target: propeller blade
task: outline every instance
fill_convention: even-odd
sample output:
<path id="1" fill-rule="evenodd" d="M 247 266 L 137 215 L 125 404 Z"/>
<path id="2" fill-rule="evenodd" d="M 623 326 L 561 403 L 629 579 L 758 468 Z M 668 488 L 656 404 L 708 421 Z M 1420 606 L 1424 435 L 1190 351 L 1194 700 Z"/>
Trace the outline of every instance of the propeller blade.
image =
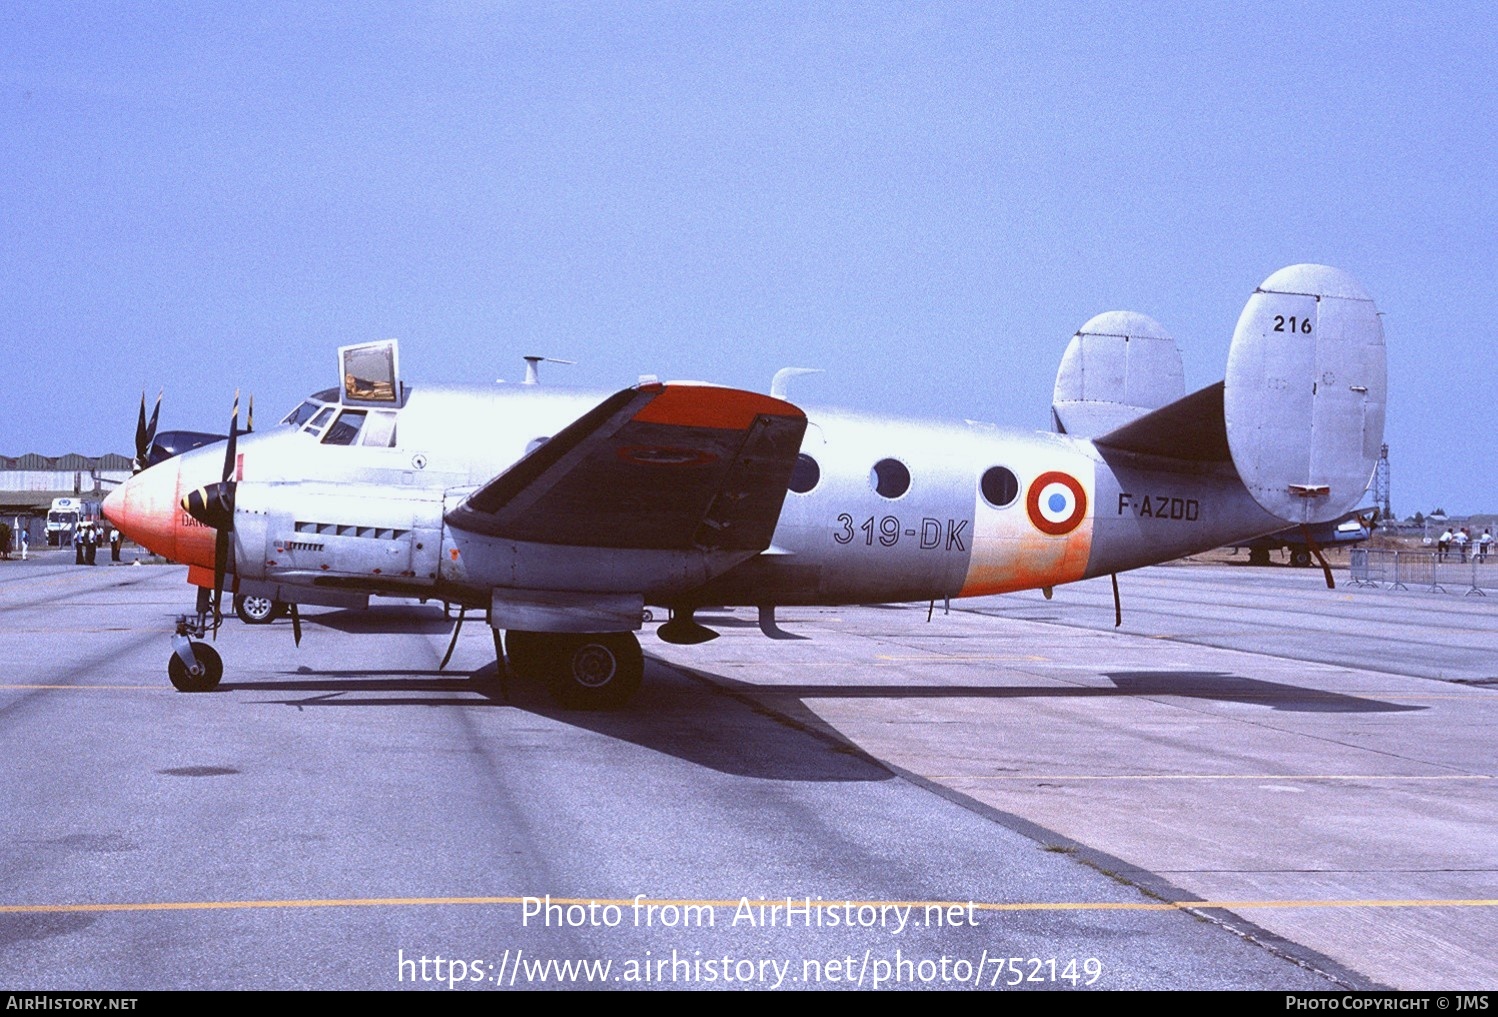
<path id="1" fill-rule="evenodd" d="M 154 442 L 162 401 L 164 394 L 164 389 L 158 391 L 158 395 L 145 430 L 145 444 L 148 452 Z M 144 392 L 142 402 L 142 410 L 144 403 Z"/>
<path id="2" fill-rule="evenodd" d="M 253 411 L 254 405 L 252 393 L 249 398 L 247 416 L 247 421 L 245 431 L 247 433 L 253 433 Z"/>
<path id="3" fill-rule="evenodd" d="M 135 439 L 136 461 L 136 470 L 140 469 L 143 463 L 149 447 L 147 436 L 146 407 L 145 405 L 146 397 L 143 390 L 140 403 Z"/>
<path id="4" fill-rule="evenodd" d="M 148 460 L 153 446 L 164 390 L 159 393 L 148 423 L 145 411 L 145 394 L 143 390 L 139 409 L 135 439 L 135 451 L 134 472 L 139 472 L 145 469 L 149 464 Z"/>
<path id="5" fill-rule="evenodd" d="M 222 476 L 223 481 L 233 480 L 237 447 L 239 404 L 239 390 L 236 390 L 226 448 L 225 459 Z"/>
<path id="6" fill-rule="evenodd" d="M 204 508 L 204 521 L 216 528 L 213 600 L 215 620 L 215 640 L 222 617 L 222 598 L 227 571 L 231 563 L 235 484 L 234 478 L 236 462 L 239 408 L 239 391 L 236 390 L 226 448 L 225 458 L 221 482 L 201 491 Z"/>
<path id="7" fill-rule="evenodd" d="M 221 528 L 217 530 L 215 544 L 215 565 L 213 595 L 214 627 L 214 637 L 215 641 L 222 619 L 222 598 L 230 550 L 230 539 L 231 529 Z"/>
<path id="8" fill-rule="evenodd" d="M 301 621 L 299 615 L 297 604 L 293 602 L 289 604 L 294 636 L 294 644 L 299 647 L 302 635 Z"/>

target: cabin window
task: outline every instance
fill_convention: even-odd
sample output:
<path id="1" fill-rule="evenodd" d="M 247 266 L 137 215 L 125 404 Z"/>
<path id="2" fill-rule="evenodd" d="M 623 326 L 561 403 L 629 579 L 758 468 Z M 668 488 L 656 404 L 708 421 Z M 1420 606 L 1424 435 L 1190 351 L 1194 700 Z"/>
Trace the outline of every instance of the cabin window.
<path id="1" fill-rule="evenodd" d="M 911 475 L 904 463 L 892 458 L 885 458 L 876 463 L 870 472 L 870 482 L 878 494 L 887 499 L 897 499 L 907 492 L 911 483 Z"/>
<path id="2" fill-rule="evenodd" d="M 322 438 L 322 444 L 346 446 L 354 444 L 365 421 L 366 413 L 361 410 L 344 410 Z"/>
<path id="3" fill-rule="evenodd" d="M 396 414 L 388 412 L 371 412 L 365 423 L 361 445 L 368 447 L 396 447 Z"/>
<path id="4" fill-rule="evenodd" d="M 804 453 L 800 453 L 797 458 L 792 470 L 788 486 L 791 491 L 800 494 L 808 493 L 816 487 L 820 479 L 820 469 L 815 459 Z"/>
<path id="5" fill-rule="evenodd" d="M 1014 503 L 1019 493 L 1019 483 L 1015 474 L 1006 467 L 996 466 L 984 472 L 980 481 L 980 489 L 985 501 L 997 508 L 1004 508 Z"/>

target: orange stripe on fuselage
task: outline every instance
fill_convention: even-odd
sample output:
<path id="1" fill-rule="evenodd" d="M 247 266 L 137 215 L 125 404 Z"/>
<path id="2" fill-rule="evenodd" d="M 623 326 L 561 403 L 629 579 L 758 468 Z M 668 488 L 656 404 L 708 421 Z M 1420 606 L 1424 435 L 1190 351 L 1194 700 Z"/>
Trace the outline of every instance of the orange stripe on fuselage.
<path id="1" fill-rule="evenodd" d="M 993 508 L 980 494 L 976 497 L 972 550 L 969 565 L 959 596 L 978 596 L 1059 585 L 1084 578 L 1092 545 L 1095 504 L 1095 477 L 1093 461 L 1083 455 L 1049 446 L 1009 455 L 1009 464 L 1023 485 L 1014 502 L 1003 508 Z M 1064 534 L 1055 535 L 1044 532 L 1033 522 L 1027 508 L 1032 486 L 1058 471 L 1076 480 L 1085 495 L 1086 509 L 1077 527 Z"/>

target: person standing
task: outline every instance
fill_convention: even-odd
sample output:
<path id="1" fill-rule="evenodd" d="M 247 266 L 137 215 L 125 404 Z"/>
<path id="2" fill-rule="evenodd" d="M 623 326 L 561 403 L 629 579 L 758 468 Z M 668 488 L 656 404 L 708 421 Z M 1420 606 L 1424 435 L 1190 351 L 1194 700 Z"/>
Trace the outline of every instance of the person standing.
<path id="1" fill-rule="evenodd" d="M 22 560 L 26 561 L 28 557 L 29 545 L 29 527 L 23 527 L 20 533 L 20 547 Z"/>
<path id="2" fill-rule="evenodd" d="M 1460 561 L 1465 564 L 1467 560 L 1467 548 L 1469 541 L 1469 537 L 1467 528 L 1463 527 L 1454 534 L 1452 539 L 1460 555 Z"/>
<path id="3" fill-rule="evenodd" d="M 83 526 L 80 524 L 74 527 L 72 533 L 75 550 L 75 565 L 81 565 L 85 564 L 85 552 Z"/>
<path id="4" fill-rule="evenodd" d="M 111 553 L 111 561 L 117 563 L 121 561 L 121 551 L 122 535 L 119 529 L 115 528 L 110 533 L 109 538 Z"/>
<path id="5" fill-rule="evenodd" d="M 96 564 L 96 557 L 98 541 L 98 533 L 93 524 L 87 524 L 84 535 L 86 564 L 92 566 Z"/>

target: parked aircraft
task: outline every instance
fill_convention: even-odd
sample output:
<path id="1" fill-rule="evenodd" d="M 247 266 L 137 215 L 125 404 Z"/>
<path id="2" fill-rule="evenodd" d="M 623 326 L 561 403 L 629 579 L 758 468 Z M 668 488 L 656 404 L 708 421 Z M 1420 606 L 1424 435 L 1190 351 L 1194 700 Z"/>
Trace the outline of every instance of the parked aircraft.
<path id="1" fill-rule="evenodd" d="M 168 671 L 178 689 L 203 691 L 218 684 L 223 661 L 204 639 L 227 581 L 241 594 L 289 605 L 300 636 L 296 604 L 363 605 L 371 595 L 430 597 L 486 612 L 504 672 L 543 677 L 559 702 L 580 707 L 618 706 L 636 692 L 644 668 L 637 632 L 647 603 L 670 609 L 658 637 L 687 644 L 715 637 L 693 615 L 703 605 L 755 606 L 769 635 L 775 606 L 929 600 L 1041 588 L 1116 573 L 1275 531 L 1333 521 L 1362 499 L 1382 441 L 1386 385 L 1383 329 L 1372 300 L 1351 276 L 1326 266 L 1296 265 L 1274 273 L 1250 296 L 1236 326 L 1224 381 L 1186 395 L 1179 349 L 1156 321 L 1124 311 L 1098 315 L 1072 337 L 1056 380 L 1051 432 L 1022 433 L 974 421 L 931 422 L 836 410 L 803 410 L 780 396 L 649 377 L 610 395 L 521 383 L 454 389 L 406 385 L 394 340 L 339 349 L 339 385 L 313 395 L 272 428 L 240 433 L 237 400 L 226 443 L 205 445 L 144 469 L 108 497 L 104 513 L 133 540 L 189 567 L 188 580 L 199 588 L 196 615 L 180 620 Z"/>
<path id="2" fill-rule="evenodd" d="M 1350 512 L 1334 520 L 1309 527 L 1293 527 L 1271 534 L 1231 543 L 1234 553 L 1240 549 L 1248 549 L 1248 565 L 1265 566 L 1271 564 L 1271 552 L 1282 549 L 1288 551 L 1291 565 L 1302 567 L 1312 566 L 1317 550 L 1332 547 L 1354 547 L 1371 537 L 1378 513 L 1376 506 Z"/>

